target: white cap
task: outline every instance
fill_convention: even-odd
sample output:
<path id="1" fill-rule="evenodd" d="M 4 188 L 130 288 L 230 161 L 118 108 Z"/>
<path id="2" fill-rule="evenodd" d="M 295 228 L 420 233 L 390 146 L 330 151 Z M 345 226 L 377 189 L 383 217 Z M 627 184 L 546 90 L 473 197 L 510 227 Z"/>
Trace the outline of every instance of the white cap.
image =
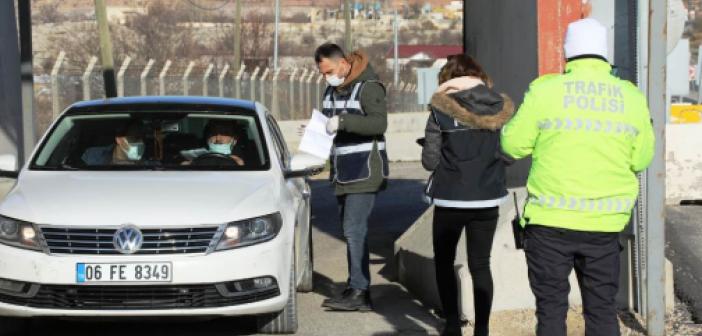
<path id="1" fill-rule="evenodd" d="M 568 27 L 564 48 L 566 58 L 568 59 L 579 56 L 588 55 L 599 55 L 606 59 L 608 55 L 607 28 L 596 20 L 591 18 L 585 18 L 571 23 Z"/>

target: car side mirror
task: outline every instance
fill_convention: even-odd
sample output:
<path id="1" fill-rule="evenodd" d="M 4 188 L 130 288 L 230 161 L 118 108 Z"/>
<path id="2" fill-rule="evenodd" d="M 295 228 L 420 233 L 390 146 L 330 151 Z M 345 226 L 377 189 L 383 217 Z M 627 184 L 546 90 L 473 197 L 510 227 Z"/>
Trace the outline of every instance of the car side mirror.
<path id="1" fill-rule="evenodd" d="M 15 155 L 0 155 L 0 177 L 17 179 L 19 173 L 17 168 L 18 160 Z"/>
<path id="2" fill-rule="evenodd" d="M 325 168 L 326 160 L 306 153 L 300 153 L 293 156 L 290 163 L 290 167 L 284 172 L 285 178 L 289 178 L 306 177 L 316 175 L 322 172 Z"/>

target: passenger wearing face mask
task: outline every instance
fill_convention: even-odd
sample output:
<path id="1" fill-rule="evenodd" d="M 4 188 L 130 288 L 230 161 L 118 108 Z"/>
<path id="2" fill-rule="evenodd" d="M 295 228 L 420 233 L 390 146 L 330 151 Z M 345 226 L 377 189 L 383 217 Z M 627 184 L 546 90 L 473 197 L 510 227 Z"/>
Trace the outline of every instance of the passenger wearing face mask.
<path id="1" fill-rule="evenodd" d="M 135 121 L 118 130 L 115 135 L 115 143 L 104 147 L 92 147 L 87 149 L 84 153 L 81 158 L 84 163 L 88 165 L 117 165 L 134 164 L 141 161 L 143 157 L 145 149 L 145 145 L 143 140 L 144 130 L 141 122 Z"/>
<path id="2" fill-rule="evenodd" d="M 196 157 L 205 153 L 211 153 L 224 155 L 229 157 L 239 166 L 245 165 L 245 162 L 242 158 L 243 152 L 238 144 L 239 137 L 236 131 L 236 123 L 232 121 L 215 120 L 208 123 L 205 128 L 205 133 L 207 141 L 206 148 L 201 148 L 181 152 L 186 156 L 191 156 Z M 187 161 L 182 164 L 188 164 L 192 161 Z"/>
<path id="3" fill-rule="evenodd" d="M 328 117 L 327 132 L 336 135 L 331 155 L 332 170 L 331 180 L 334 185 L 339 207 L 339 213 L 347 246 L 348 277 L 346 289 L 337 296 L 324 301 L 323 307 L 339 311 L 367 311 L 371 309 L 368 239 L 368 219 L 372 211 L 377 193 L 385 187 L 385 181 L 389 173 L 384 134 L 387 127 L 387 117 L 385 89 L 370 65 L 367 56 L 359 51 L 346 55 L 337 44 L 324 44 L 316 50 L 315 57 L 320 73 L 324 75 L 328 85 L 323 97 L 323 106 L 322 113 Z"/>

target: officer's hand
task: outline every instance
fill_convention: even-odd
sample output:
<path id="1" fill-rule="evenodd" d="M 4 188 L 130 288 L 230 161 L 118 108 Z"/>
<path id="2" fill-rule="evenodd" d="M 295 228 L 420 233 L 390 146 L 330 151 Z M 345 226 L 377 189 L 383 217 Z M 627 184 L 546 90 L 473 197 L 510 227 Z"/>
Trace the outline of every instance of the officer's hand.
<path id="1" fill-rule="evenodd" d="M 335 117 L 330 118 L 326 125 L 326 130 L 329 135 L 334 134 L 338 131 L 339 125 L 339 117 L 337 116 L 333 116 Z"/>
<path id="2" fill-rule="evenodd" d="M 302 124 L 298 127 L 297 132 L 299 136 L 303 136 L 305 132 L 307 124 Z"/>

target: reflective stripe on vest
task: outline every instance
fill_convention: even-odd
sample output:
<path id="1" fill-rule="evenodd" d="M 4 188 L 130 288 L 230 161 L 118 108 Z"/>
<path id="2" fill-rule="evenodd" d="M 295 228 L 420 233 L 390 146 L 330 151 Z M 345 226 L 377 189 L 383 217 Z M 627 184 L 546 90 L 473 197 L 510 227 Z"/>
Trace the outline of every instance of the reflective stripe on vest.
<path id="1" fill-rule="evenodd" d="M 334 88 L 329 87 L 329 93 L 326 94 L 322 103 L 323 111 L 329 117 L 339 114 L 336 112 L 364 115 L 359 97 L 358 96 L 363 82 L 360 82 L 356 84 L 347 99 L 337 101 L 334 96 L 335 94 Z"/>
<path id="2" fill-rule="evenodd" d="M 333 150 L 333 155 L 346 155 L 355 153 L 368 152 L 372 151 L 374 143 L 370 142 L 371 143 L 366 143 L 355 145 L 339 147 L 335 147 Z M 385 150 L 385 142 L 378 142 L 378 150 Z"/>
<path id="3" fill-rule="evenodd" d="M 596 120 L 592 119 L 583 119 L 577 118 L 573 119 L 569 118 L 554 118 L 538 121 L 538 127 L 542 130 L 571 131 L 598 132 L 612 134 L 621 134 L 635 136 L 639 134 L 638 128 L 626 123 L 620 122 Z"/>
<path id="4" fill-rule="evenodd" d="M 592 212 L 628 212 L 633 208 L 637 199 L 617 198 L 591 199 L 571 197 L 543 196 L 545 195 L 538 196 L 532 195 L 529 199 L 529 205 L 531 205 L 548 208 L 574 210 Z"/>
<path id="5" fill-rule="evenodd" d="M 360 101 L 337 101 L 333 102 L 329 100 L 325 100 L 324 102 L 323 100 L 323 108 L 326 109 L 341 109 L 339 110 L 348 109 L 361 109 L 361 106 Z"/>

